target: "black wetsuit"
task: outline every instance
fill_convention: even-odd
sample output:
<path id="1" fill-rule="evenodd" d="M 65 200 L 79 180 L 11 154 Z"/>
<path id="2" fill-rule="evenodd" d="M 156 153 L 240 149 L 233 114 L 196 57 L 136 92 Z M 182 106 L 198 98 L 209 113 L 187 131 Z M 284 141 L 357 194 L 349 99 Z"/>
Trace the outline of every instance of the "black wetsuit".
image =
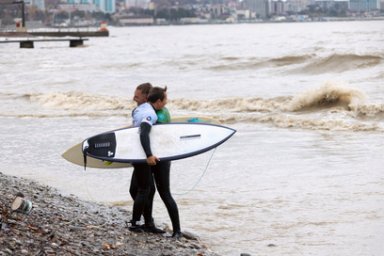
<path id="1" fill-rule="evenodd" d="M 137 226 L 137 221 L 139 221 L 147 203 L 153 181 L 151 170 L 150 166 L 146 163 L 140 164 L 134 164 L 134 180 L 136 184 L 136 193 L 133 194 L 134 203 L 133 204 L 132 221 L 131 219 L 132 226 Z M 132 120 L 133 126 L 139 127 L 140 135 L 140 141 L 143 148 L 145 152 L 147 157 L 152 155 L 150 147 L 149 133 L 153 124 L 157 121 L 157 116 L 155 111 L 152 105 L 148 103 L 144 103 L 135 108 L 132 112 Z M 145 215 L 146 223 L 150 223 L 151 219 L 150 213 Z"/>
<path id="2" fill-rule="evenodd" d="M 138 164 L 133 164 L 134 170 L 132 175 L 130 193 L 134 200 L 132 221 L 135 223 L 140 220 L 142 214 L 144 215 L 145 223 L 150 224 L 153 222 L 152 217 L 152 207 L 153 196 L 155 191 L 151 167 L 146 163 L 142 163 Z M 146 123 L 142 123 L 140 126 L 140 139 L 147 156 L 151 155 L 149 143 L 149 133 L 152 126 Z M 152 200 L 148 200 L 151 195 Z"/>
<path id="3" fill-rule="evenodd" d="M 173 233 L 180 232 L 180 224 L 178 208 L 176 203 L 172 196 L 170 189 L 170 173 L 171 161 L 159 161 L 156 165 L 151 167 L 153 172 L 153 176 L 156 183 L 156 187 L 162 200 L 166 206 L 169 215 L 171 220 L 173 229 Z M 152 200 L 153 202 L 153 197 Z"/>
<path id="4" fill-rule="evenodd" d="M 130 188 L 130 193 L 135 202 L 133 212 L 133 221 L 139 221 L 142 212 L 146 225 L 150 225 L 153 224 L 152 212 L 155 189 L 154 180 L 160 196 L 166 207 L 171 220 L 174 234 L 180 232 L 180 224 L 178 208 L 176 203 L 172 196 L 170 189 L 170 171 L 171 161 L 160 161 L 154 166 L 150 166 L 145 163 L 143 164 L 134 164 L 134 170 L 132 176 Z M 151 156 L 149 141 L 148 139 L 151 126 L 145 123 L 140 125 L 141 131 L 140 135 L 144 150 L 147 156 Z M 137 203 L 136 200 L 140 200 Z"/>

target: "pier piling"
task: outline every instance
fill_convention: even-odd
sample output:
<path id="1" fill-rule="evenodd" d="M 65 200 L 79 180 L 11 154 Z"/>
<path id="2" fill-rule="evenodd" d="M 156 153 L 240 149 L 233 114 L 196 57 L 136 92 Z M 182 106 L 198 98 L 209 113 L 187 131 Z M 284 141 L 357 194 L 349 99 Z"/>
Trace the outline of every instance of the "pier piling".
<path id="1" fill-rule="evenodd" d="M 83 41 L 85 40 L 81 39 L 72 39 L 74 40 L 70 40 L 70 45 L 68 46 L 73 47 L 83 46 L 84 42 Z"/>
<path id="2" fill-rule="evenodd" d="M 20 48 L 34 48 L 34 42 L 30 40 L 26 40 L 28 41 L 20 41 Z"/>

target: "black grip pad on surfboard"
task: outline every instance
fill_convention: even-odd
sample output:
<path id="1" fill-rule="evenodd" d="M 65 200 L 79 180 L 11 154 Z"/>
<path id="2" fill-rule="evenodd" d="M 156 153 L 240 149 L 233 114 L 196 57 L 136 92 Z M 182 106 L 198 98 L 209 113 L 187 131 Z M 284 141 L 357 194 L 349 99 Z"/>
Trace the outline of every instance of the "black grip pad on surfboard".
<path id="1" fill-rule="evenodd" d="M 111 133 L 106 133 L 95 136 L 88 139 L 88 146 L 83 149 L 84 159 L 84 167 L 86 167 L 86 156 L 88 155 L 98 157 L 113 157 L 115 156 L 116 148 L 116 137 L 114 132 L 109 132 Z"/>

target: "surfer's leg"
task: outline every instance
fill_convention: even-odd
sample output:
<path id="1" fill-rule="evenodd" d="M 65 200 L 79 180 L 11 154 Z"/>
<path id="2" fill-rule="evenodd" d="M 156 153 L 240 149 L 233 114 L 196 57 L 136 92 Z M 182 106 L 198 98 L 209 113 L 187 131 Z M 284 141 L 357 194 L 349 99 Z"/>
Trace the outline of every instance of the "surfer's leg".
<path id="1" fill-rule="evenodd" d="M 153 224 L 152 209 L 153 211 L 153 203 L 155 192 L 156 191 L 153 176 L 151 172 L 150 185 L 150 189 L 147 202 L 146 203 L 144 210 L 144 214 L 143 214 L 145 222 L 148 225 Z"/>
<path id="2" fill-rule="evenodd" d="M 160 234 L 165 233 L 165 231 L 156 227 L 153 217 L 152 218 L 153 201 L 156 189 L 155 188 L 154 178 L 153 176 L 153 172 L 152 170 L 151 176 L 150 191 L 148 199 L 144 209 L 144 214 L 145 223 L 142 228 L 146 232 Z"/>
<path id="3" fill-rule="evenodd" d="M 173 234 L 180 234 L 180 226 L 179 213 L 177 205 L 171 194 L 170 189 L 170 170 L 171 162 L 167 161 L 158 162 L 154 171 L 154 175 L 156 183 L 157 189 L 162 200 L 166 206 L 169 215 L 172 223 L 173 229 Z"/>
<path id="4" fill-rule="evenodd" d="M 135 176 L 136 176 L 137 185 L 138 187 L 133 206 L 132 219 L 132 223 L 135 225 L 137 221 L 139 221 L 142 214 L 143 214 L 144 208 L 148 200 L 148 198 L 150 191 L 150 184 L 152 177 L 151 172 L 151 168 L 146 164 L 135 164 L 135 166 L 134 166 L 137 171 Z"/>
<path id="5" fill-rule="evenodd" d="M 137 187 L 136 173 L 137 169 L 135 168 L 134 168 L 131 179 L 130 187 L 129 191 L 131 196 L 134 201 L 135 199 L 137 194 L 138 186 Z"/>
<path id="6" fill-rule="evenodd" d="M 151 174 L 150 184 L 150 188 L 149 197 L 144 208 L 144 214 L 143 214 L 145 221 L 145 223 L 149 223 L 149 224 L 154 222 L 153 219 L 152 215 L 153 203 L 154 196 L 156 191 L 154 181 L 152 176 Z M 137 194 L 138 188 L 137 180 L 136 175 L 137 170 L 135 167 L 131 178 L 130 188 L 129 192 L 133 200 L 135 200 Z"/>

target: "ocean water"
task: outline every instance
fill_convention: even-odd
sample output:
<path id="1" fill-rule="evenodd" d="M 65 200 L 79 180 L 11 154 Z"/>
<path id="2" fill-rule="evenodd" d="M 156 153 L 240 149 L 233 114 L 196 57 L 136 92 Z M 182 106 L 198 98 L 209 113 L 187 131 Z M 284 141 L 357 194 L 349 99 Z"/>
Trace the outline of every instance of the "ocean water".
<path id="1" fill-rule="evenodd" d="M 132 169 L 107 170 L 83 168 L 67 162 L 60 156 L 66 149 L 92 135 L 131 124 L 130 112 L 134 106 L 132 99 L 134 88 L 144 81 L 160 86 L 168 85 L 169 97 L 168 107 L 173 115 L 209 116 L 215 118 L 222 124 L 238 130 L 235 136 L 215 150 L 198 156 L 172 162 L 172 189 L 179 206 L 182 229 L 197 233 L 211 249 L 225 256 L 246 253 L 254 255 L 381 255 L 384 248 L 384 177 L 383 171 L 384 127 L 384 21 L 379 21 L 354 22 L 294 23 L 110 28 L 111 36 L 107 38 L 91 38 L 82 48 L 69 48 L 66 42 L 37 42 L 34 49 L 19 49 L 18 44 L 0 44 L 0 85 L 1 173 L 29 178 L 57 188 L 64 194 L 74 194 L 84 199 L 130 209 L 133 203 L 128 193 Z M 171 225 L 162 201 L 156 196 L 154 216 L 157 223 Z"/>

